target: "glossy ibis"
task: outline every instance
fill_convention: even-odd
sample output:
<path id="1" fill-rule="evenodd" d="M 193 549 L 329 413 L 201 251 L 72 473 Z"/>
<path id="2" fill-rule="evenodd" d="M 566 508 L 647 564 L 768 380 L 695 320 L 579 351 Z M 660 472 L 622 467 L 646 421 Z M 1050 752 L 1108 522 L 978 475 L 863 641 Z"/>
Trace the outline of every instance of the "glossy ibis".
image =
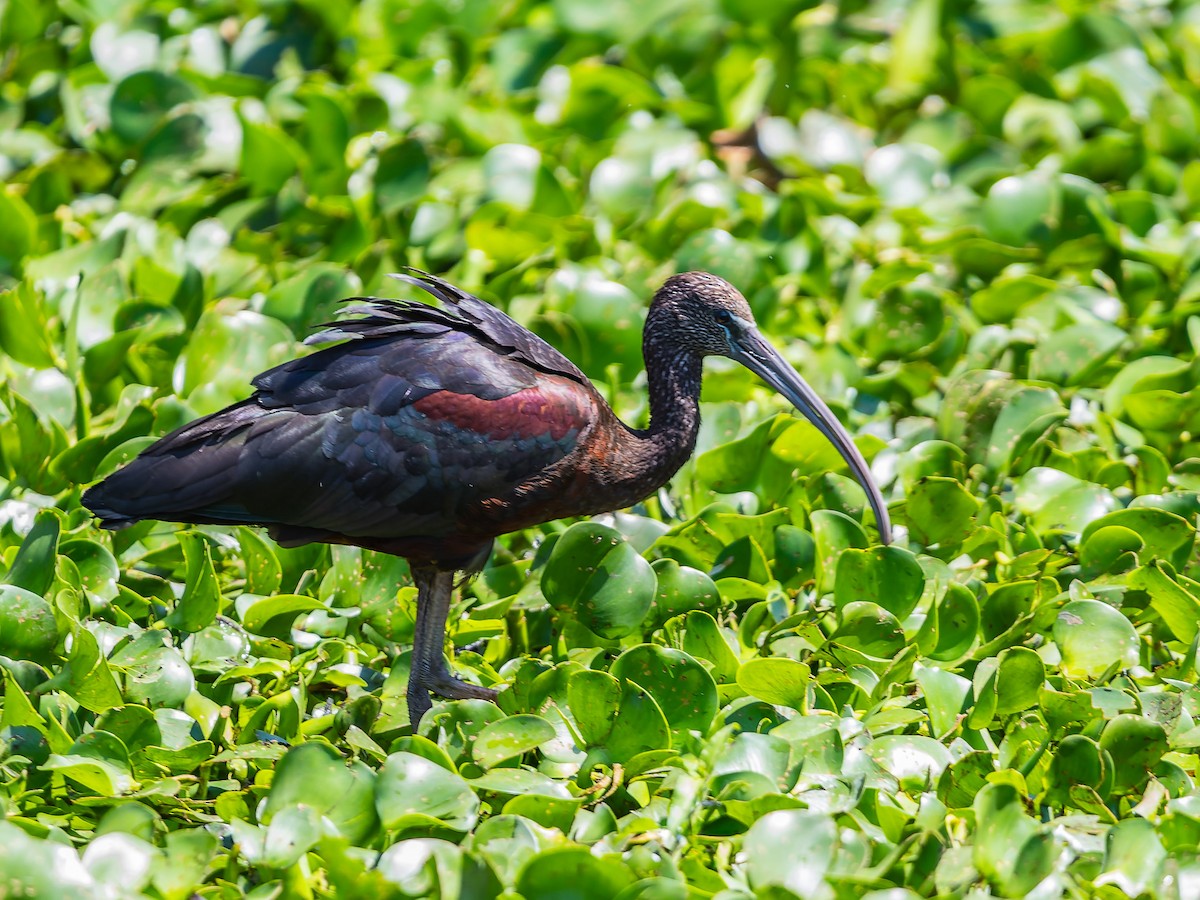
<path id="1" fill-rule="evenodd" d="M 112 530 L 147 518 L 195 524 L 261 524 L 284 547 L 316 541 L 347 544 L 407 557 L 419 592 L 408 701 L 413 728 L 431 705 L 429 692 L 448 698 L 494 698 L 496 692 L 454 678 L 442 652 L 455 572 L 475 572 L 484 565 L 496 536 L 553 519 L 593 514 L 630 506 L 666 483 L 692 453 L 697 439 L 702 359 L 715 354 L 739 361 L 791 401 L 835 445 L 866 492 L 884 542 L 891 541 L 886 507 L 863 458 L 825 403 L 762 336 L 742 295 L 723 279 L 698 271 L 668 278 L 649 308 L 643 341 L 650 396 L 650 427 L 639 431 L 622 423 L 579 369 L 557 350 L 491 306 L 432 275 L 395 275 L 433 295 L 441 304 L 363 298 L 348 311 L 359 316 L 327 325 L 308 342 L 332 345 L 256 376 L 253 397 L 173 431 L 83 495 L 83 502 Z"/>

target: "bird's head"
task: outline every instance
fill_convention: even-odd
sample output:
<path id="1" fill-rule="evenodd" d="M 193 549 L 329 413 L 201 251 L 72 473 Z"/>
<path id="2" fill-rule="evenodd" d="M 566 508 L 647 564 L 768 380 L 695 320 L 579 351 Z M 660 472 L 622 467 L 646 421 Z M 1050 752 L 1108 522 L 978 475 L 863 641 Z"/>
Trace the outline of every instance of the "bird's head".
<path id="1" fill-rule="evenodd" d="M 724 279 L 705 272 L 690 272 L 670 277 L 655 295 L 648 317 L 646 336 L 648 345 L 657 340 L 668 340 L 677 350 L 701 356 L 720 355 L 739 362 L 784 396 L 835 446 L 866 493 L 876 518 L 883 543 L 891 542 L 891 526 L 885 503 L 865 461 L 849 435 L 826 404 L 800 375 L 761 334 L 748 304 L 742 294 Z"/>

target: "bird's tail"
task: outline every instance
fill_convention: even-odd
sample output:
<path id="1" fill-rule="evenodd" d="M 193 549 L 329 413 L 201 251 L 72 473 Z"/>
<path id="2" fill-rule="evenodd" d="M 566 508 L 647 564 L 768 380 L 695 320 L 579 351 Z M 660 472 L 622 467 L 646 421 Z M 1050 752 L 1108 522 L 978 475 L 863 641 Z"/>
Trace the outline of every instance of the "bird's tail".
<path id="1" fill-rule="evenodd" d="M 81 503 L 95 514 L 104 529 L 119 530 L 146 519 L 202 524 L 237 524 L 250 519 L 247 511 L 231 499 L 236 491 L 239 452 L 246 433 L 263 411 L 257 405 L 246 402 L 191 423 L 159 440 L 131 462 L 84 492 Z"/>

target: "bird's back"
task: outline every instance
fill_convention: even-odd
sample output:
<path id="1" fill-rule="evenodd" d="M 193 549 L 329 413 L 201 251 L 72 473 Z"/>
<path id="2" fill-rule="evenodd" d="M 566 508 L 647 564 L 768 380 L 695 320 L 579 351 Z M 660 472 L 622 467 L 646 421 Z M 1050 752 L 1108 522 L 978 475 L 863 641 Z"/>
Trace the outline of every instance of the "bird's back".
<path id="1" fill-rule="evenodd" d="M 597 418 L 597 395 L 579 371 L 552 348 L 493 308 L 463 294 L 447 308 L 392 301 L 369 301 L 362 317 L 335 324 L 318 339 L 344 341 L 259 375 L 251 398 L 194 422 L 161 439 L 131 463 L 85 493 L 83 502 L 111 528 L 145 519 L 200 523 L 266 525 L 285 544 L 319 540 L 354 543 L 435 561 L 478 552 L 493 536 L 526 523 L 521 511 L 538 491 L 549 491 Z"/>

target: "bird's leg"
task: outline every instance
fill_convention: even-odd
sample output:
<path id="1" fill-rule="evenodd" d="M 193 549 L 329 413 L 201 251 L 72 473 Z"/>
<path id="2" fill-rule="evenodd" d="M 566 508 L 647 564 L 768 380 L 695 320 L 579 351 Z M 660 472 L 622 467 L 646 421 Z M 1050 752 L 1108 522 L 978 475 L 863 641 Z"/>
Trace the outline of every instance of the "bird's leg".
<path id="1" fill-rule="evenodd" d="M 424 713 L 431 708 L 430 692 L 451 699 L 473 698 L 491 700 L 496 699 L 496 691 L 462 681 L 452 674 L 444 656 L 445 628 L 453 590 L 453 572 L 440 571 L 431 567 L 413 568 L 413 577 L 418 589 L 414 644 L 407 693 L 411 727 L 415 729 Z"/>

